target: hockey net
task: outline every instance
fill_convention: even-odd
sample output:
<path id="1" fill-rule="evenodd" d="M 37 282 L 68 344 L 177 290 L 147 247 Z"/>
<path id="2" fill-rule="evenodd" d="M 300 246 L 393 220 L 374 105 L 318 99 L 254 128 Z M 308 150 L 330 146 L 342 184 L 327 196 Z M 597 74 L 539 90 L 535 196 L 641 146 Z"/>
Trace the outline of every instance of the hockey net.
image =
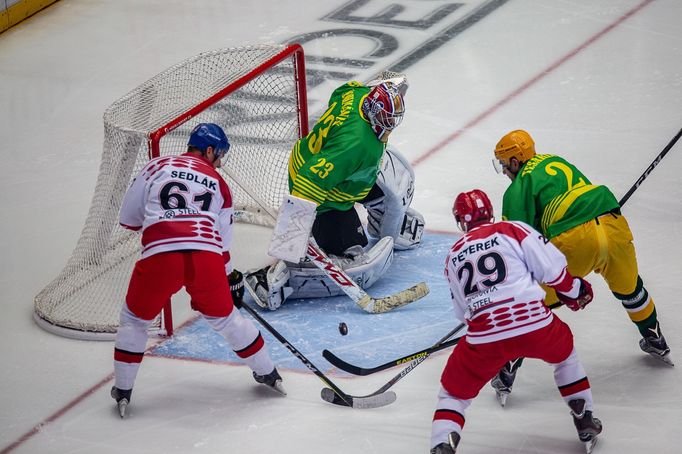
<path id="1" fill-rule="evenodd" d="M 190 130 L 199 122 L 219 123 L 229 137 L 231 148 L 223 163 L 223 174 L 233 193 L 237 221 L 272 226 L 272 218 L 264 214 L 263 205 L 275 212 L 288 191 L 287 166 L 289 153 L 296 139 L 307 133 L 307 107 L 303 50 L 299 45 L 259 45 L 206 52 L 173 66 L 144 83 L 111 105 L 104 114 L 104 142 L 102 159 L 94 196 L 81 236 L 72 255 L 61 273 L 34 298 L 34 317 L 40 326 L 59 335 L 82 339 L 113 339 L 117 328 L 120 308 L 124 300 L 129 278 L 140 249 L 139 234 L 119 227 L 118 217 L 123 195 L 133 179 L 151 157 L 185 153 Z M 161 334 L 172 333 L 169 304 L 153 326 Z M 228 173 L 239 177 L 258 198 L 258 202 L 229 178 Z"/>

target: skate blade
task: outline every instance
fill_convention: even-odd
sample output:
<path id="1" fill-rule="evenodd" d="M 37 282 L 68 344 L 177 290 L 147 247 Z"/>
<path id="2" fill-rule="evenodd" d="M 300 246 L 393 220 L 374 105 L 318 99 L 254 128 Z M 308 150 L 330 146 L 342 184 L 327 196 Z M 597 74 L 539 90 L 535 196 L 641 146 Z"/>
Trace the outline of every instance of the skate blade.
<path id="1" fill-rule="evenodd" d="M 670 357 L 670 351 L 663 355 L 661 355 L 653 351 L 644 351 L 647 353 L 652 357 L 659 361 L 660 361 L 672 367 L 674 367 L 674 363 L 672 361 Z"/>
<path id="2" fill-rule="evenodd" d="M 505 406 L 510 393 L 500 392 L 496 392 L 496 395 L 499 405 L 504 408 Z"/>
<path id="3" fill-rule="evenodd" d="M 594 436 L 591 440 L 584 442 L 583 441 L 586 452 L 586 454 L 592 454 L 593 450 L 596 445 L 598 440 L 598 436 Z"/>
<path id="4" fill-rule="evenodd" d="M 276 380 L 274 385 L 273 388 L 276 391 L 282 395 L 286 397 L 287 393 L 285 389 L 281 380 Z"/>
<path id="5" fill-rule="evenodd" d="M 672 367 L 674 367 L 674 364 L 670 358 L 669 352 L 668 354 L 664 355 L 665 356 L 651 355 L 653 356 L 660 361 Z"/>
<path id="6" fill-rule="evenodd" d="M 283 385 L 282 380 L 276 380 L 274 384 L 270 385 L 265 383 L 261 383 L 261 384 L 270 389 L 286 397 L 287 393 Z"/>
<path id="7" fill-rule="evenodd" d="M 128 400 L 124 398 L 117 402 L 117 407 L 119 414 L 121 418 L 124 418 L 129 402 Z"/>

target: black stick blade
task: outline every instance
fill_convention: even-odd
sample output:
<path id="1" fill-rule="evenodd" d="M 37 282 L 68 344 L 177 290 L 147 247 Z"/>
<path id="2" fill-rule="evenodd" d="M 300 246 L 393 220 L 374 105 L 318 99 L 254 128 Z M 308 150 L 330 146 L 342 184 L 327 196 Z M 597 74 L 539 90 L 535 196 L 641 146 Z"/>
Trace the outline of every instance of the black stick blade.
<path id="1" fill-rule="evenodd" d="M 386 406 L 396 401 L 397 396 L 394 392 L 390 391 L 376 395 L 363 396 L 361 397 L 348 395 L 346 394 L 342 397 L 329 388 L 325 387 L 321 389 L 321 398 L 327 402 L 338 405 L 361 409 L 368 409 Z"/>

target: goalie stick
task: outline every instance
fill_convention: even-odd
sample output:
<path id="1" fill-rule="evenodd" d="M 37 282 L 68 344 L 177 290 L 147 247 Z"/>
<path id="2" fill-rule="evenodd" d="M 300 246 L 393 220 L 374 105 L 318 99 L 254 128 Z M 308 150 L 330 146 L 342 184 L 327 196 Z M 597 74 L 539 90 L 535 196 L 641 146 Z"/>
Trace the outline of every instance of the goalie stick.
<path id="1" fill-rule="evenodd" d="M 429 293 L 429 288 L 425 282 L 421 282 L 409 288 L 382 298 L 372 298 L 351 278 L 325 254 L 311 237 L 307 248 L 306 255 L 314 265 L 339 286 L 343 292 L 365 311 L 369 313 L 384 313 L 421 299 Z M 263 210 L 276 222 L 277 216 L 269 206 L 252 193 L 247 186 L 234 176 L 228 168 L 220 168 L 240 187 L 260 205 Z M 249 292 L 256 300 L 260 301 L 255 292 L 244 282 Z"/>
<path id="2" fill-rule="evenodd" d="M 365 368 L 351 364 L 343 360 L 327 349 L 323 350 L 323 356 L 326 360 L 339 369 L 355 375 L 364 376 L 372 374 L 409 362 L 415 361 L 423 357 L 425 359 L 431 354 L 450 347 L 458 343 L 461 337 L 449 340 L 452 336 L 464 328 L 465 324 L 461 323 L 435 344 L 432 346 L 414 353 L 398 358 L 377 366 Z"/>
<path id="3" fill-rule="evenodd" d="M 297 349 L 291 344 L 254 309 L 246 303 L 242 301 L 241 306 L 245 310 L 268 331 L 326 385 L 322 390 L 321 396 L 323 400 L 338 405 L 362 409 L 376 408 L 388 405 L 394 402 L 398 396 L 393 392 L 380 393 L 376 392 L 371 395 L 365 396 L 353 396 L 345 393 L 337 386 L 321 371 Z"/>
<path id="4" fill-rule="evenodd" d="M 370 296 L 351 278 L 339 267 L 335 265 L 331 259 L 321 250 L 311 236 L 307 249 L 306 256 L 321 270 L 341 288 L 346 295 L 350 297 L 353 301 L 365 311 L 371 313 L 384 313 L 403 306 L 422 298 L 429 293 L 429 288 L 425 282 L 421 282 L 409 288 L 388 296 L 381 298 L 374 298 Z"/>

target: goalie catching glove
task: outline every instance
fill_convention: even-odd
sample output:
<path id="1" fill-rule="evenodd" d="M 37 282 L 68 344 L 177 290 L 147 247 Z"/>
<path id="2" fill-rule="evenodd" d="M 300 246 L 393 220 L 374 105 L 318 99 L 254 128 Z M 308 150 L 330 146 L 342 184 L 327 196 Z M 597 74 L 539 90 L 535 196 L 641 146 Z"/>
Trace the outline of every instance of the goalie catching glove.
<path id="1" fill-rule="evenodd" d="M 581 278 L 575 277 L 573 283 L 573 287 L 570 292 L 566 293 L 556 292 L 558 297 L 562 304 L 563 304 L 573 311 L 577 311 L 586 307 L 593 299 L 593 291 L 591 285 L 585 280 Z"/>
<path id="2" fill-rule="evenodd" d="M 241 310 L 245 288 L 244 287 L 244 281 L 243 274 L 237 270 L 233 270 L 227 277 L 234 306 Z"/>

